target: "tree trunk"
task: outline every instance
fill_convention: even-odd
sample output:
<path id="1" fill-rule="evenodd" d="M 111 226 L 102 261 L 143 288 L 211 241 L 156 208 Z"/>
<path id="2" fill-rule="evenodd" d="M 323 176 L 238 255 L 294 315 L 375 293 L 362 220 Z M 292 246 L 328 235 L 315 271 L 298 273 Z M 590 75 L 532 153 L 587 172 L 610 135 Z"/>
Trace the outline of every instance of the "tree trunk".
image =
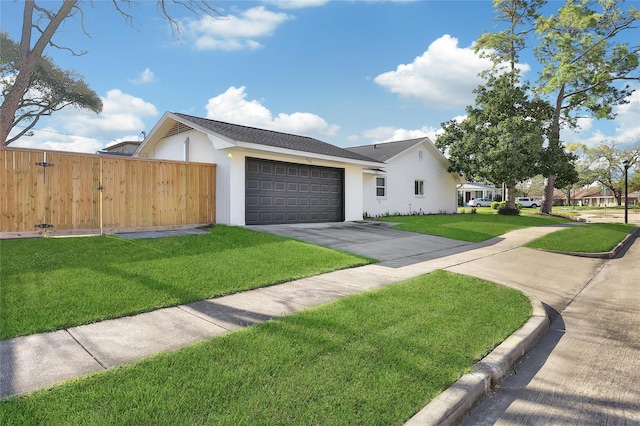
<path id="1" fill-rule="evenodd" d="M 551 214 L 552 210 L 555 178 L 555 175 L 551 175 L 546 178 L 545 182 L 545 186 L 541 205 L 540 212 L 546 214 Z"/>
<path id="2" fill-rule="evenodd" d="M 565 87 L 562 85 L 556 98 L 556 102 L 553 115 L 549 137 L 549 144 L 548 151 L 551 152 L 554 147 L 560 145 L 560 120 Z M 554 188 L 556 177 L 554 170 L 550 169 L 549 174 L 546 178 L 542 202 L 541 205 L 540 212 L 546 214 L 551 214 L 552 210 Z M 546 159 L 551 166 L 554 162 L 549 158 Z"/>
<path id="3" fill-rule="evenodd" d="M 515 200 L 516 190 L 515 186 L 513 186 L 507 185 L 507 196 L 506 203 L 507 207 L 511 208 L 515 208 Z"/>

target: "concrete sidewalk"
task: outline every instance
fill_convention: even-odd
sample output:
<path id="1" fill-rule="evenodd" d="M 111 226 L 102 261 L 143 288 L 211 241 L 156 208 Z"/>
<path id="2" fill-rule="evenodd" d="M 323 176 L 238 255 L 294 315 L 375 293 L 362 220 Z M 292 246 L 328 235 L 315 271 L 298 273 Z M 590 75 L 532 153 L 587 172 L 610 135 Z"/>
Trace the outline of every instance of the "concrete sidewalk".
<path id="1" fill-rule="evenodd" d="M 19 394 L 146 357 L 155 353 L 174 349 L 237 329 L 356 293 L 372 289 L 440 269 L 472 275 L 520 289 L 535 300 L 542 300 L 553 310 L 560 312 L 605 264 L 606 260 L 574 257 L 519 248 L 524 243 L 561 227 L 551 226 L 514 231 L 460 252 L 401 267 L 392 267 L 376 264 L 324 274 L 279 285 L 132 316 L 41 334 L 0 341 L 0 397 Z M 494 370 L 491 375 L 505 374 L 512 365 L 548 326 L 547 314 L 536 301 L 536 316 L 519 332 L 502 345 L 485 364 Z M 440 406 L 430 408 L 431 412 L 453 407 L 453 401 L 441 401 Z M 547 281 L 546 277 L 558 277 Z"/>

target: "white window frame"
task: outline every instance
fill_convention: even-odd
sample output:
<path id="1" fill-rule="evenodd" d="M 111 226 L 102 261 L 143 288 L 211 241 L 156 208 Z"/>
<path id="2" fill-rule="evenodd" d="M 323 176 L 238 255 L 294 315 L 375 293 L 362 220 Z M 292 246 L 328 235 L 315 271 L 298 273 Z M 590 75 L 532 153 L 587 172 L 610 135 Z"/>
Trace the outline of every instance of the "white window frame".
<path id="1" fill-rule="evenodd" d="M 385 198 L 387 194 L 387 178 L 385 177 L 376 176 L 375 181 L 375 185 L 376 197 L 379 198 Z M 383 184 L 379 185 L 379 184 L 379 180 L 381 180 Z M 382 190 L 382 195 L 380 195 L 380 191 L 378 190 Z"/>

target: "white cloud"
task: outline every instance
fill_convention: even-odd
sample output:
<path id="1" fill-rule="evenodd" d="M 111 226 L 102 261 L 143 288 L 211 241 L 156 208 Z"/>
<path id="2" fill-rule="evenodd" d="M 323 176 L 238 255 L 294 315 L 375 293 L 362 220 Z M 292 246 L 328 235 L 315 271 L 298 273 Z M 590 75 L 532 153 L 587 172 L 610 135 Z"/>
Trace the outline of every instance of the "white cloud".
<path id="1" fill-rule="evenodd" d="M 239 88 L 231 87 L 225 92 L 210 99 L 206 106 L 207 118 L 277 131 L 315 137 L 332 136 L 338 132 L 339 126 L 329 124 L 318 115 L 305 112 L 297 112 L 290 114 L 280 113 L 274 118 L 271 112 L 257 100 L 247 100 L 246 88 L 243 86 Z"/>
<path id="2" fill-rule="evenodd" d="M 640 142 L 640 87 L 636 87 L 636 91 L 628 98 L 629 103 L 616 107 L 614 111 L 618 114 L 615 121 L 617 125 L 615 137 L 624 143 L 629 142 Z"/>
<path id="3" fill-rule="evenodd" d="M 482 82 L 478 75 L 481 71 L 491 67 L 491 61 L 486 58 L 481 58 L 475 54 L 473 47 L 463 48 L 458 47 L 458 40 L 450 35 L 444 35 L 433 42 L 423 54 L 415 59 L 412 63 L 398 65 L 395 71 L 391 71 L 378 75 L 374 81 L 386 89 L 403 97 L 417 99 L 435 108 L 452 109 L 472 104 L 474 100 L 473 90 Z"/>
<path id="4" fill-rule="evenodd" d="M 264 3 L 271 4 L 279 8 L 284 9 L 298 9 L 310 7 L 315 7 L 322 6 L 328 3 L 329 0 L 265 0 Z"/>
<path id="5" fill-rule="evenodd" d="M 432 127 L 424 126 L 423 128 L 410 130 L 406 129 L 390 127 L 378 127 L 364 132 L 363 137 L 369 140 L 373 143 L 378 143 L 413 139 L 423 137 L 428 137 L 433 141 L 435 141 L 436 134 L 441 130 Z"/>
<path id="6" fill-rule="evenodd" d="M 52 127 L 46 127 L 33 132 L 33 136 L 23 137 L 10 145 L 16 147 L 75 152 L 94 153 L 106 145 L 104 141 L 88 137 L 69 135 L 61 133 L 56 129 Z"/>
<path id="7" fill-rule="evenodd" d="M 138 84 L 146 84 L 154 82 L 158 81 L 157 80 L 154 73 L 148 68 L 144 68 L 146 69 L 140 73 L 135 79 L 129 80 L 133 83 Z"/>
<path id="8" fill-rule="evenodd" d="M 614 107 L 615 119 L 611 121 L 607 120 L 596 120 L 592 118 L 582 118 L 578 119 L 578 128 L 574 130 L 564 129 L 561 132 L 561 139 L 566 142 L 575 143 L 581 143 L 591 147 L 599 145 L 608 140 L 615 140 L 620 143 L 621 149 L 632 146 L 636 143 L 640 141 L 640 90 L 639 86 L 628 99 L 628 103 Z"/>
<path id="9" fill-rule="evenodd" d="M 158 115 L 158 111 L 154 105 L 143 100 L 143 99 L 124 93 L 117 89 L 113 89 L 107 92 L 106 98 L 101 98 L 103 102 L 103 111 L 99 114 L 90 114 L 76 110 L 75 114 L 68 115 L 64 123 L 64 127 L 67 132 L 82 135 L 94 134 L 99 131 L 108 138 L 115 137 L 121 137 L 123 133 L 127 132 L 142 131 L 145 127 L 142 117 L 149 117 Z"/>
<path id="10" fill-rule="evenodd" d="M 111 143 L 115 139 L 121 139 L 128 134 L 138 134 L 146 128 L 143 118 L 158 116 L 158 111 L 154 105 L 117 89 L 107 91 L 106 97 L 101 97 L 103 104 L 103 111 L 99 114 L 71 108 L 60 111 L 49 118 L 40 122 L 41 126 L 35 126 L 40 130 L 34 130 L 34 135 L 30 137 L 24 137 L 15 142 L 12 146 L 28 147 L 33 148 L 92 153 Z"/>
<path id="11" fill-rule="evenodd" d="M 263 46 L 255 39 L 271 36 L 280 25 L 294 17 L 283 13 L 278 13 L 267 10 L 261 5 L 247 10 L 238 15 L 226 15 L 220 18 L 205 16 L 196 21 L 190 21 L 184 26 L 188 37 L 193 38 L 196 49 L 201 50 L 223 50 L 227 51 L 247 49 L 254 50 Z"/>

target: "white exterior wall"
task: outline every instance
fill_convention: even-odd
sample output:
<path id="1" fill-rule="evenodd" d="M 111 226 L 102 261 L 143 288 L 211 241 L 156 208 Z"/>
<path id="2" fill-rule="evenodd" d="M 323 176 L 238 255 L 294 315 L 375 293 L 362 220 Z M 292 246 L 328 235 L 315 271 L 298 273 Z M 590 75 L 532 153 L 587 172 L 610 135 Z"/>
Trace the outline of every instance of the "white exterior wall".
<path id="1" fill-rule="evenodd" d="M 216 222 L 220 224 L 245 226 L 245 161 L 246 157 L 293 163 L 307 164 L 344 169 L 345 221 L 362 220 L 363 193 L 362 166 L 347 164 L 335 161 L 322 160 L 283 154 L 256 151 L 235 147 L 216 150 L 215 145 L 219 141 L 213 136 L 209 136 L 199 131 L 194 130 L 165 138 L 159 141 L 153 149 L 153 158 L 180 161 L 184 160 L 184 141 L 189 138 L 189 152 L 188 161 L 212 163 L 217 163 L 216 178 Z M 222 146 L 224 141 L 220 139 Z"/>
<path id="2" fill-rule="evenodd" d="M 363 212 L 362 208 L 363 204 L 363 195 L 362 191 L 363 185 L 363 174 L 362 167 L 346 165 L 345 169 L 344 178 L 345 215 L 345 221 L 355 221 L 363 219 Z"/>
<path id="3" fill-rule="evenodd" d="M 366 174 L 363 182 L 364 202 L 363 208 L 365 213 L 370 216 L 379 216 L 387 214 L 400 214 L 421 213 L 426 214 L 453 213 L 457 211 L 456 179 L 448 172 L 446 167 L 435 157 L 430 147 L 425 144 L 420 144 L 415 146 L 393 159 L 384 167 L 385 173 L 377 174 Z M 382 197 L 376 197 L 376 177 L 386 177 L 386 195 Z M 424 180 L 424 195 L 415 195 L 415 180 Z"/>

